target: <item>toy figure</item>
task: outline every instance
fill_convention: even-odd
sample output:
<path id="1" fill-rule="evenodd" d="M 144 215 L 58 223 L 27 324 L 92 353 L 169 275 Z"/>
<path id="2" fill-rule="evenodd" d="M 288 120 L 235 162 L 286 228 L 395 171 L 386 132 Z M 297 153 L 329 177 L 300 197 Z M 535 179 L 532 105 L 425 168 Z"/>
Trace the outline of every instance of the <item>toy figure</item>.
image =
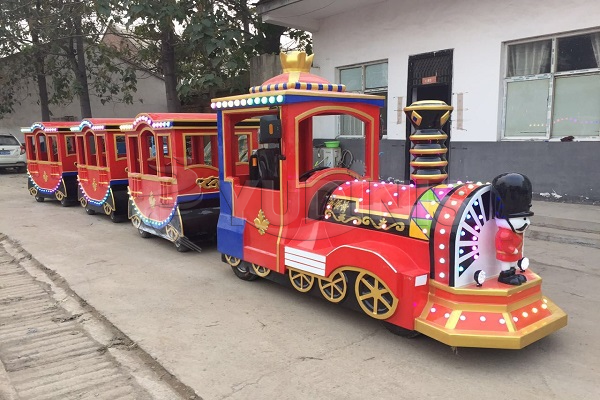
<path id="1" fill-rule="evenodd" d="M 530 224 L 529 216 L 534 214 L 530 211 L 532 195 L 532 184 L 526 176 L 516 173 L 507 173 L 496 177 L 492 183 L 492 190 L 495 197 L 494 206 L 496 222 L 498 229 L 495 239 L 496 257 L 501 262 L 501 271 L 498 278 L 499 282 L 511 285 L 520 285 L 528 280 L 524 275 L 515 273 L 517 266 L 522 273 L 529 267 L 529 259 L 523 256 L 523 234 Z"/>

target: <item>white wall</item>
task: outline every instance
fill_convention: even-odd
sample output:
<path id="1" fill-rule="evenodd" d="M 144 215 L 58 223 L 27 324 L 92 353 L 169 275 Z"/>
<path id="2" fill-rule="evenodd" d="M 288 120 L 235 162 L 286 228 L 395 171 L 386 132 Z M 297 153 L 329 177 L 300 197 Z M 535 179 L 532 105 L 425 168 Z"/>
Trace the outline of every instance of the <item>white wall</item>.
<path id="1" fill-rule="evenodd" d="M 145 112 L 166 112 L 167 108 L 164 81 L 157 77 L 142 71 L 137 71 L 137 92 L 133 93 L 134 100 L 133 104 L 127 104 L 115 102 L 108 103 L 103 105 L 96 96 L 91 96 L 92 113 L 94 118 L 129 118 L 133 120 L 138 113 Z M 30 127 L 32 123 L 41 121 L 41 114 L 40 107 L 37 103 L 38 99 L 37 84 L 32 81 L 28 88 L 17 95 L 22 104 L 15 107 L 15 112 L 4 116 L 0 121 L 0 133 L 11 133 L 20 139 L 24 139 L 20 131 L 20 127 Z M 80 106 L 77 98 L 72 103 L 64 106 L 51 105 L 50 110 L 53 118 L 60 118 L 66 116 L 75 116 L 76 120 L 81 120 Z"/>
<path id="2" fill-rule="evenodd" d="M 600 1 L 583 0 L 389 0 L 389 1 L 321 20 L 318 31 L 314 32 L 315 73 L 336 83 L 336 67 L 388 58 L 389 66 L 388 139 L 404 139 L 406 130 L 404 117 L 398 125 L 396 115 L 398 97 L 406 98 L 408 63 L 409 55 L 454 48 L 453 73 L 453 105 L 456 105 L 456 93 L 464 93 L 464 130 L 457 130 L 454 117 L 452 132 L 454 141 L 496 141 L 500 136 L 501 99 L 503 73 L 503 42 L 600 26 Z"/>

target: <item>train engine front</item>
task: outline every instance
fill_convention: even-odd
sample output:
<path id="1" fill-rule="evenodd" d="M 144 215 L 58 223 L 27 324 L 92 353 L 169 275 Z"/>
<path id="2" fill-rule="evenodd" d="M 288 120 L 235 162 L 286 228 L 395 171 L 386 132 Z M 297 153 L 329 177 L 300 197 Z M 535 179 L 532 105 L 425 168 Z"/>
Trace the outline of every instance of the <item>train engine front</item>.
<path id="1" fill-rule="evenodd" d="M 360 181 L 346 182 L 335 189 L 329 197 L 322 216 L 325 221 L 371 230 L 368 235 L 382 247 L 371 249 L 387 260 L 394 258 L 386 244 L 391 244 L 417 264 L 391 265 L 396 272 L 392 283 L 389 277 L 383 281 L 394 301 L 398 301 L 398 311 L 385 320 L 406 329 L 413 329 L 451 346 L 519 349 L 565 326 L 568 316 L 541 292 L 542 279 L 529 268 L 529 260 L 523 256 L 523 234 L 529 223 L 531 200 L 531 184 L 525 175 L 514 173 L 500 175 L 491 183 L 473 182 L 446 184 L 445 135 L 441 128 L 449 117 L 450 107 L 440 102 L 424 102 L 407 108 L 406 112 L 416 129 L 412 137 L 411 185 L 401 185 L 393 183 Z"/>

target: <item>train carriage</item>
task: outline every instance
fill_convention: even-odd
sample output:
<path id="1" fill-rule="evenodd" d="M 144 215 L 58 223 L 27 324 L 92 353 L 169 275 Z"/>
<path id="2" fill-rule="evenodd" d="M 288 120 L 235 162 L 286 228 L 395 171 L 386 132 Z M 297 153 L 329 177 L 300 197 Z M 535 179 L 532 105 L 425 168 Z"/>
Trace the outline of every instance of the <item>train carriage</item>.
<path id="1" fill-rule="evenodd" d="M 81 121 L 77 126 L 70 128 L 76 136 L 78 182 L 78 201 L 89 215 L 99 212 L 108 215 L 113 222 L 119 222 L 127 219 L 128 202 L 127 159 L 125 136 L 120 130 L 120 126 L 131 122 L 131 119 L 92 118 Z"/>
<path id="2" fill-rule="evenodd" d="M 139 114 L 129 126 L 121 126 L 126 133 L 128 157 L 129 202 L 129 217 L 142 237 L 159 236 L 173 242 L 179 251 L 201 250 L 194 242 L 197 237 L 215 235 L 219 209 L 219 186 L 218 175 L 219 157 L 217 147 L 217 122 L 215 114 L 157 114 Z M 235 133 L 236 160 L 235 167 L 239 172 L 248 171 L 248 155 L 256 146 L 256 122 L 246 122 Z"/>
<path id="3" fill-rule="evenodd" d="M 20 129 L 24 133 L 28 168 L 28 188 L 30 193 L 38 202 L 42 202 L 46 199 L 56 199 L 64 206 L 68 206 L 77 202 L 77 177 L 75 136 L 70 129 L 78 124 L 77 122 L 38 122 L 27 128 Z"/>
<path id="4" fill-rule="evenodd" d="M 445 136 L 440 127 L 450 118 L 451 107 L 441 103 L 427 102 L 405 109 L 409 119 L 418 130 L 412 135 L 412 182 L 407 185 L 378 181 L 379 109 L 384 103 L 380 97 L 345 92 L 343 85 L 335 85 L 309 73 L 311 58 L 302 53 L 282 56 L 284 73 L 255 88 L 247 95 L 215 99 L 212 105 L 218 112 L 221 204 L 218 231 L 218 249 L 238 277 L 249 281 L 259 277 L 286 276 L 293 287 L 301 292 L 319 291 L 324 298 L 334 303 L 352 301 L 369 316 L 384 321 L 393 331 L 409 335 L 419 332 L 452 346 L 521 348 L 566 325 L 567 315 L 541 293 L 541 278 L 525 266 L 518 273 L 511 269 L 511 286 L 501 282 L 503 263 L 497 259 L 497 220 L 502 212 L 493 185 L 481 183 L 447 183 Z M 354 170 L 345 165 L 315 167 L 312 150 L 313 131 L 329 126 L 318 119 L 324 116 L 334 119 L 342 127 L 350 116 L 362 130 L 365 147 L 363 170 Z M 236 170 L 233 145 L 236 123 L 260 116 L 259 147 L 252 156 L 248 175 Z"/>

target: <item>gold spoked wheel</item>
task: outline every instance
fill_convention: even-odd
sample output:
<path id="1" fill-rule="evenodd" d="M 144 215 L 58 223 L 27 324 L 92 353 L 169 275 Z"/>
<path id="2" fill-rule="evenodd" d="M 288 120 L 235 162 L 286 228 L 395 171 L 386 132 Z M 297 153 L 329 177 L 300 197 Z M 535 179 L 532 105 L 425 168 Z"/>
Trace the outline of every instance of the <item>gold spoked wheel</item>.
<path id="1" fill-rule="evenodd" d="M 356 279 L 355 291 L 358 302 L 363 311 L 370 316 L 377 319 L 387 319 L 393 315 L 398 304 L 398 300 L 385 284 L 376 276 L 368 272 L 361 272 Z"/>
<path id="2" fill-rule="evenodd" d="M 265 267 L 257 265 L 253 263 L 252 266 L 254 273 L 258 276 L 262 278 L 264 278 L 270 274 L 271 270 Z"/>
<path id="3" fill-rule="evenodd" d="M 320 290 L 324 298 L 331 302 L 335 303 L 339 303 L 346 297 L 347 291 L 347 280 L 346 276 L 343 271 L 338 271 L 333 274 L 328 278 L 323 278 L 318 281 Z"/>
<path id="4" fill-rule="evenodd" d="M 289 278 L 292 285 L 295 289 L 299 291 L 304 293 L 310 291 L 314 284 L 314 277 L 303 272 L 297 271 L 289 268 Z"/>
<path id="5" fill-rule="evenodd" d="M 225 260 L 226 258 L 227 263 L 233 267 L 236 267 L 240 265 L 241 261 L 241 259 L 229 255 L 225 255 Z"/>

